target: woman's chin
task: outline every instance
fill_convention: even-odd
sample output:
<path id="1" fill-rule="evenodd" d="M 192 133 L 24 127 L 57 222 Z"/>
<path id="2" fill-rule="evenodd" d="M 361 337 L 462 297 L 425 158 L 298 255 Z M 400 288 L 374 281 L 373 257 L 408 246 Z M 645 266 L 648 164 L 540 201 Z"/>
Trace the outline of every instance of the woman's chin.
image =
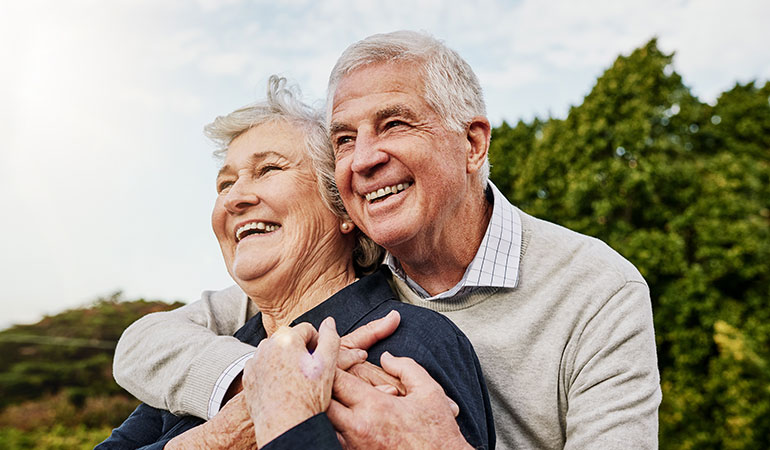
<path id="1" fill-rule="evenodd" d="M 246 260 L 235 260 L 231 271 L 231 275 L 238 284 L 252 282 L 261 278 L 271 270 L 263 264 L 259 264 L 258 262 Z"/>

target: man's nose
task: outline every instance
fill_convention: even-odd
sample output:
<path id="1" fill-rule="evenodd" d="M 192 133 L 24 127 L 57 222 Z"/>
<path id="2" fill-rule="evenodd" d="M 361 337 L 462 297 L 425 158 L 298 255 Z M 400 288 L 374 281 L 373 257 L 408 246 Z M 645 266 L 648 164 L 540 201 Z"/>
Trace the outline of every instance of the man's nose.
<path id="1" fill-rule="evenodd" d="M 227 211 L 233 214 L 237 214 L 242 212 L 249 207 L 259 203 L 260 199 L 252 182 L 243 178 L 239 178 L 230 188 L 228 192 L 225 195 L 224 205 Z"/>
<path id="2" fill-rule="evenodd" d="M 389 160 L 389 156 L 382 146 L 382 142 L 377 137 L 367 133 L 359 133 L 356 138 L 352 164 L 351 167 L 352 171 L 359 174 L 367 174 L 384 164 Z"/>

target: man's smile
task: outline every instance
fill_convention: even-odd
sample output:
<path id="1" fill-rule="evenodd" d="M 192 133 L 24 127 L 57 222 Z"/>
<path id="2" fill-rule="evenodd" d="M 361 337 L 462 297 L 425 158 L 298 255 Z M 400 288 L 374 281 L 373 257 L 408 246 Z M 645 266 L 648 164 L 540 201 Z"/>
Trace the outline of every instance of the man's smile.
<path id="1" fill-rule="evenodd" d="M 369 203 L 373 203 L 376 201 L 382 200 L 387 197 L 393 194 L 396 194 L 410 187 L 412 183 L 410 182 L 399 183 L 399 184 L 378 189 L 368 193 L 364 196 Z"/>

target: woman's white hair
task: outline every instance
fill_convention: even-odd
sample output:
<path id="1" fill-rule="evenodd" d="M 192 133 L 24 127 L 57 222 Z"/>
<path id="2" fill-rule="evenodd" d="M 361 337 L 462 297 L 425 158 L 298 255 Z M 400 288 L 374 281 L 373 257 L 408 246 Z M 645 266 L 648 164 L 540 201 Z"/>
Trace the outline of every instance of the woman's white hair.
<path id="1" fill-rule="evenodd" d="M 346 221 L 350 221 L 335 183 L 333 154 L 326 129 L 322 112 L 302 102 L 299 87 L 289 86 L 285 78 L 272 75 L 268 81 L 266 100 L 248 105 L 223 116 L 218 117 L 204 128 L 204 134 L 217 144 L 218 149 L 213 153 L 222 160 L 232 141 L 252 128 L 269 122 L 282 120 L 295 126 L 303 132 L 306 150 L 315 171 L 319 191 L 326 206 L 338 217 Z M 353 255 L 353 260 L 357 274 L 362 275 L 373 272 L 381 261 L 384 252 L 382 248 L 356 228 L 357 240 Z"/>
<path id="2" fill-rule="evenodd" d="M 459 132 L 464 132 L 474 116 L 486 116 L 486 109 L 480 84 L 470 65 L 455 51 L 446 46 L 443 42 L 426 33 L 403 30 L 384 34 L 375 34 L 351 45 L 342 54 L 331 72 L 327 93 L 327 122 L 331 121 L 331 114 L 335 92 L 342 78 L 356 70 L 368 65 L 392 62 L 404 62 L 416 64 L 424 81 L 423 98 L 428 104 L 443 120 L 448 129 Z M 479 173 L 479 179 L 484 187 L 489 174 L 488 157 Z"/>

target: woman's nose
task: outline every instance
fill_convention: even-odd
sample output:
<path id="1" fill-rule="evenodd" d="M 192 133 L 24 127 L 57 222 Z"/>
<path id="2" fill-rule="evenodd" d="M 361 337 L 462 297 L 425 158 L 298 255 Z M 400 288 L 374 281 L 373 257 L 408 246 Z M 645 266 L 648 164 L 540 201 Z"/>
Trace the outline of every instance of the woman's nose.
<path id="1" fill-rule="evenodd" d="M 225 197 L 224 205 L 227 211 L 231 213 L 236 214 L 243 212 L 246 209 L 259 203 L 260 199 L 252 183 L 241 178 L 234 183 L 226 194 Z"/>

